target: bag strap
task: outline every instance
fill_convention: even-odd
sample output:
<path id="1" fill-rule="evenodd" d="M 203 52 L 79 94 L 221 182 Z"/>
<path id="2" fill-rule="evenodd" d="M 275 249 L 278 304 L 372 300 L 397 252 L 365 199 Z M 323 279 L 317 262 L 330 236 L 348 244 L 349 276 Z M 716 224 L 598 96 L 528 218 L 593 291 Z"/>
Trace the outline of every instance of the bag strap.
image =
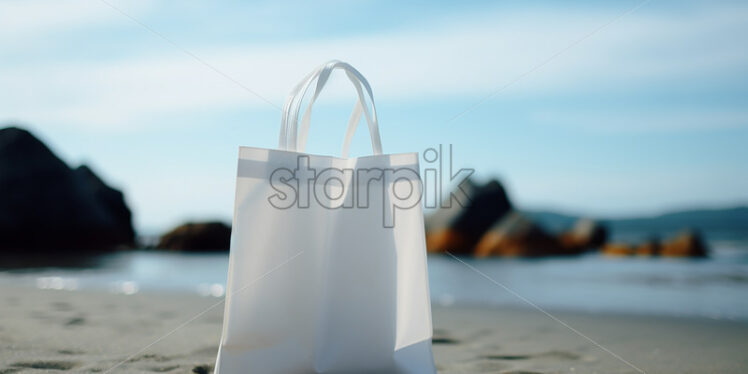
<path id="1" fill-rule="evenodd" d="M 363 75 L 350 65 L 341 61 L 333 60 L 319 67 L 307 75 L 301 82 L 296 85 L 287 98 L 283 110 L 281 124 L 281 131 L 279 139 L 279 148 L 287 150 L 304 152 L 307 140 L 310 124 L 312 107 L 316 100 L 328 81 L 331 74 L 335 69 L 341 69 L 345 71 L 347 76 L 358 93 L 358 100 L 350 117 L 342 149 L 342 157 L 347 157 L 352 139 L 362 114 L 364 114 L 368 125 L 374 154 L 378 155 L 382 153 L 381 141 L 372 90 L 368 82 Z M 307 107 L 302 118 L 300 133 L 297 134 L 298 128 L 298 116 L 302 101 L 307 91 L 316 78 L 317 83 L 310 102 Z M 371 113 L 366 103 L 366 95 L 372 103 Z"/>

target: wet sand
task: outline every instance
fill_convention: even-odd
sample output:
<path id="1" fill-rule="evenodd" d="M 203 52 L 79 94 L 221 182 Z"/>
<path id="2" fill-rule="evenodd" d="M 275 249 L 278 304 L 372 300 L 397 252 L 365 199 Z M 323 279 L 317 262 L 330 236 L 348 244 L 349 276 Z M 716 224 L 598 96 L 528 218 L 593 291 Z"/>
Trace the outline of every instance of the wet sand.
<path id="1" fill-rule="evenodd" d="M 434 352 L 439 373 L 638 373 L 637 368 L 649 373 L 748 373 L 748 322 L 662 317 L 627 316 L 550 312 L 558 321 L 536 310 L 461 306 L 434 308 Z M 220 335 L 223 306 L 221 299 L 183 294 L 141 293 L 129 296 L 90 291 L 55 291 L 0 285 L 0 374 L 45 372 L 66 373 L 206 373 L 212 371 Z"/>

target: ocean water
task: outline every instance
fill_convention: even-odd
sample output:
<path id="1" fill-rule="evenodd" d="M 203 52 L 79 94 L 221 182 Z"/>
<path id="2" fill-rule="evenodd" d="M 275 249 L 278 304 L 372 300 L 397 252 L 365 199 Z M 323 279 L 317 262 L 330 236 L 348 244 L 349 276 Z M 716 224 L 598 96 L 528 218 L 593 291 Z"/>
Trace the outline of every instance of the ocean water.
<path id="1" fill-rule="evenodd" d="M 594 253 L 579 257 L 536 259 L 478 259 L 460 258 L 464 263 L 448 256 L 429 256 L 428 261 L 432 304 L 439 305 L 473 304 L 519 306 L 535 305 L 543 309 L 611 313 L 702 317 L 715 319 L 748 320 L 748 247 L 746 243 L 725 241 L 711 243 L 712 255 L 709 259 L 611 258 Z M 207 297 L 220 297 L 224 295 L 228 258 L 227 254 L 191 254 L 149 251 L 131 251 L 99 256 L 93 265 L 64 267 L 40 267 L 0 271 L 0 284 L 74 292 L 83 289 L 95 289 L 127 295 L 140 292 L 159 291 L 194 293 Z"/>

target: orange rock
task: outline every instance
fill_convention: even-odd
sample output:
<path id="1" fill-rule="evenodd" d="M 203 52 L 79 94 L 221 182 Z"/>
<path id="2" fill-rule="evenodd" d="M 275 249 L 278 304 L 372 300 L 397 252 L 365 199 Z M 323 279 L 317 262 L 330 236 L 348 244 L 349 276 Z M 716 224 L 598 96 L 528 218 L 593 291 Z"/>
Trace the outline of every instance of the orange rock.
<path id="1" fill-rule="evenodd" d="M 661 255 L 667 257 L 706 257 L 708 250 L 701 237 L 696 231 L 689 230 L 685 230 L 670 240 L 663 243 L 661 251 Z"/>
<path id="2" fill-rule="evenodd" d="M 658 240 L 652 239 L 644 242 L 638 245 L 635 250 L 635 254 L 638 256 L 658 256 L 661 250 L 661 246 Z"/>
<path id="3" fill-rule="evenodd" d="M 498 181 L 493 180 L 483 185 L 478 185 L 469 180 L 461 184 L 451 195 L 459 198 L 450 200 L 452 204 L 444 204 L 435 212 L 425 217 L 425 223 L 428 251 L 434 253 L 440 253 L 448 251 L 453 254 L 464 255 L 473 254 L 475 246 L 487 230 L 498 220 L 511 210 L 511 204 L 504 189 Z"/>
<path id="4" fill-rule="evenodd" d="M 476 245 L 474 253 L 476 257 L 499 256 L 512 256 L 531 257 L 561 255 L 570 254 L 560 245 L 558 241 L 521 213 L 515 211 L 508 214 L 487 232 Z"/>
<path id="5" fill-rule="evenodd" d="M 460 234 L 447 228 L 436 232 L 428 232 L 426 235 L 426 239 L 427 251 L 430 253 L 443 253 L 447 251 L 453 252 L 457 249 L 465 247 L 466 245 L 465 241 Z"/>
<path id="6" fill-rule="evenodd" d="M 606 243 L 602 249 L 602 253 L 607 256 L 619 257 L 624 256 L 630 256 L 634 253 L 634 249 L 631 245 L 623 243 Z"/>

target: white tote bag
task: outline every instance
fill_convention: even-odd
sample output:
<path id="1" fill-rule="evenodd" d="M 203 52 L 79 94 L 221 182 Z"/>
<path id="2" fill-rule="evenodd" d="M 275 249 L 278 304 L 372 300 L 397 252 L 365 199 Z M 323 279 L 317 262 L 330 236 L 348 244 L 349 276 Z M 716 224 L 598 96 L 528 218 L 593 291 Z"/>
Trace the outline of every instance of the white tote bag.
<path id="1" fill-rule="evenodd" d="M 240 147 L 239 154 L 236 194 L 223 331 L 216 366 L 218 374 L 373 373 L 432 374 L 436 372 L 431 349 L 432 331 L 420 182 L 417 153 L 383 155 L 371 87 L 359 72 L 346 63 L 332 61 L 311 72 L 290 94 L 284 107 L 278 150 Z M 349 122 L 341 158 L 304 153 L 312 106 L 334 69 L 343 69 L 360 97 Z M 350 142 L 362 113 L 367 120 L 374 156 L 347 158 Z M 302 98 L 315 81 L 313 93 L 298 130 L 297 125 Z"/>

